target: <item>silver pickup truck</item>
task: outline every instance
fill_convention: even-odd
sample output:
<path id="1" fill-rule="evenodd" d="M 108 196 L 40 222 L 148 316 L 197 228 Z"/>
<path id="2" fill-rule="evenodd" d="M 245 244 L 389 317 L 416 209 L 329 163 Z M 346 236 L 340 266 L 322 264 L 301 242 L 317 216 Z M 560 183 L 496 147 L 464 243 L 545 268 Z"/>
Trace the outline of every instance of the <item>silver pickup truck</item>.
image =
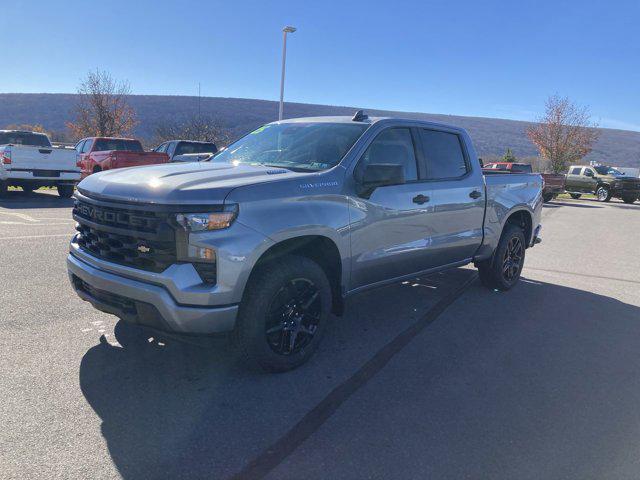
<path id="1" fill-rule="evenodd" d="M 316 350 L 332 313 L 340 316 L 346 298 L 359 292 L 420 275 L 475 263 L 483 283 L 492 289 L 509 290 L 519 279 L 527 248 L 539 242 L 543 182 L 538 174 L 484 175 L 469 137 L 464 130 L 441 124 L 390 118 L 369 118 L 360 111 L 353 117 L 326 117 L 285 120 L 260 127 L 205 162 L 129 168 L 92 175 L 79 183 L 73 215 L 78 224 L 67 261 L 70 280 L 79 296 L 101 310 L 124 320 L 175 334 L 232 333 L 247 361 L 269 371 L 284 371 L 303 364 Z"/>

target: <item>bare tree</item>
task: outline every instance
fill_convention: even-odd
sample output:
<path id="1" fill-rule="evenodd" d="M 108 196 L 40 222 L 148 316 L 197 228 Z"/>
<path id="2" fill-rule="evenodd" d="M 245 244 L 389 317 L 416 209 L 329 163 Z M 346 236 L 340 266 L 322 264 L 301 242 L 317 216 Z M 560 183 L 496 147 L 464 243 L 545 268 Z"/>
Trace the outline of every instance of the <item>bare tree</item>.
<path id="1" fill-rule="evenodd" d="M 171 121 L 167 121 L 158 123 L 155 128 L 155 138 L 158 143 L 170 140 L 180 139 L 211 142 L 215 143 L 218 148 L 225 146 L 229 143 L 231 133 L 229 129 L 222 126 L 213 118 L 206 116 L 194 115 L 181 122 Z"/>
<path id="2" fill-rule="evenodd" d="M 97 69 L 89 73 L 78 88 L 77 92 L 79 96 L 78 102 L 75 108 L 76 118 L 75 122 L 70 122 L 66 125 L 74 135 L 79 138 L 87 136 L 120 136 L 129 134 L 137 123 L 134 111 L 127 102 L 130 91 L 128 83 L 115 81 L 108 72 Z"/>
<path id="3" fill-rule="evenodd" d="M 568 98 L 555 95 L 548 98 L 544 116 L 539 119 L 539 123 L 529 128 L 527 134 L 529 138 L 539 150 L 541 156 L 549 161 L 551 169 L 554 173 L 564 173 L 570 164 L 578 162 L 591 151 L 593 145 L 599 135 L 596 124 L 591 121 L 588 108 L 575 105 Z"/>

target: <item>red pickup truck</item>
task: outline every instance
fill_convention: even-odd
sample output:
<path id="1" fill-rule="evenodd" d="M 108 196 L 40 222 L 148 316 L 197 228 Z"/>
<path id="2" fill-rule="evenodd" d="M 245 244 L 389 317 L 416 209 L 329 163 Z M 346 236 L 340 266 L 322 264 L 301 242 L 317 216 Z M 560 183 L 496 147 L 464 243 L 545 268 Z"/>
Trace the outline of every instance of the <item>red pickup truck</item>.
<path id="1" fill-rule="evenodd" d="M 92 174 L 104 170 L 127 167 L 166 163 L 170 162 L 167 153 L 145 152 L 140 142 L 136 139 L 104 137 L 90 137 L 81 140 L 75 145 L 79 156 L 77 165 L 81 170 L 81 178 L 83 179 Z"/>
<path id="2" fill-rule="evenodd" d="M 565 192 L 565 175 L 561 174 L 540 173 L 544 181 L 542 192 L 544 202 L 549 202 L 559 194 Z M 529 164 L 523 163 L 501 162 L 494 162 L 483 165 L 483 169 L 492 170 L 496 170 L 517 173 L 533 173 L 532 166 Z"/>

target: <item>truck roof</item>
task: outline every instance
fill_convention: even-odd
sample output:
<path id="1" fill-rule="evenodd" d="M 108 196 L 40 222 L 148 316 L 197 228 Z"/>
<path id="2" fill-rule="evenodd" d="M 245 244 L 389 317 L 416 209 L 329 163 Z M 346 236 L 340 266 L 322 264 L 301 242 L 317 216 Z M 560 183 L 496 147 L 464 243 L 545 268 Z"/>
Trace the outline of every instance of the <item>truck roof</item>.
<path id="1" fill-rule="evenodd" d="M 120 140 L 135 141 L 139 141 L 138 139 L 127 137 L 118 137 L 98 136 L 90 136 L 82 138 L 85 139 L 94 139 L 115 140 Z"/>
<path id="2" fill-rule="evenodd" d="M 46 133 L 42 132 L 31 131 L 25 130 L 10 130 L 12 129 L 6 130 L 7 129 L 2 129 L 1 128 L 0 133 L 17 133 L 32 134 L 36 134 L 47 135 Z"/>
<path id="3" fill-rule="evenodd" d="M 460 131 L 464 130 L 462 128 L 454 125 L 441 122 L 437 122 L 415 119 L 399 117 L 373 117 L 365 116 L 364 118 L 356 120 L 351 116 L 319 116 L 315 117 L 306 117 L 285 119 L 271 123 L 348 123 L 373 124 L 385 121 L 402 121 L 420 124 L 426 126 L 443 127 L 454 130 Z"/>

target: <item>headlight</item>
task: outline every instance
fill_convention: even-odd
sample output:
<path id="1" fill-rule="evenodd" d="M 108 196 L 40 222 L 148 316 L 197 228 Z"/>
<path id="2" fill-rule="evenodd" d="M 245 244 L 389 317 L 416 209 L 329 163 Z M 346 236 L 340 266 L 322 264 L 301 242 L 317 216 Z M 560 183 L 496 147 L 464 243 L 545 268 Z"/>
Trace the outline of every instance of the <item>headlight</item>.
<path id="1" fill-rule="evenodd" d="M 188 232 L 199 232 L 226 229 L 231 225 L 237 216 L 238 210 L 236 206 L 225 207 L 225 211 L 205 213 L 195 213 L 191 214 L 185 213 L 176 215 L 176 222 L 180 225 Z"/>

